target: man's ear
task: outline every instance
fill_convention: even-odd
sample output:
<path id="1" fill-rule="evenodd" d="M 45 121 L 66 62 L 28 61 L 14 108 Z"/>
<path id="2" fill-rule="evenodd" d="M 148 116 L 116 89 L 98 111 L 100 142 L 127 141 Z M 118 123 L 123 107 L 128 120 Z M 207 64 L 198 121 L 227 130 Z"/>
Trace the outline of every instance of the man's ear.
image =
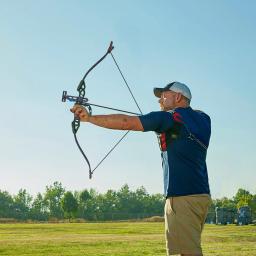
<path id="1" fill-rule="evenodd" d="M 176 101 L 179 103 L 182 99 L 182 94 L 180 93 L 176 93 Z"/>

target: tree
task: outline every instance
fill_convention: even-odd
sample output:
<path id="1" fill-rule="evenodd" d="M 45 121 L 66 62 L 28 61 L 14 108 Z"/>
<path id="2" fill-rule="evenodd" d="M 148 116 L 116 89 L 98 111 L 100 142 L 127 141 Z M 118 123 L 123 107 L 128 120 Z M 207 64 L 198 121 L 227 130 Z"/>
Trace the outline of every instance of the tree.
<path id="1" fill-rule="evenodd" d="M 78 213 L 77 213 L 79 218 L 86 218 L 86 214 L 88 202 L 91 198 L 90 194 L 87 189 L 84 190 L 79 193 L 78 191 L 76 194 L 75 194 L 78 201 Z"/>
<path id="2" fill-rule="evenodd" d="M 117 207 L 119 211 L 123 213 L 124 217 L 125 215 L 126 214 L 128 218 L 128 214 L 131 207 L 130 201 L 131 197 L 131 193 L 128 185 L 126 184 L 121 187 L 121 189 L 117 192 L 118 202 Z"/>
<path id="3" fill-rule="evenodd" d="M 45 201 L 41 193 L 38 193 L 32 204 L 31 212 L 30 214 L 32 218 L 32 219 L 41 220 L 47 220 L 48 218 L 47 206 Z"/>
<path id="4" fill-rule="evenodd" d="M 252 200 L 251 200 L 249 205 L 252 210 L 252 214 L 254 218 L 255 217 L 256 219 L 256 194 L 254 194 L 252 198 Z"/>
<path id="5" fill-rule="evenodd" d="M 248 191 L 241 188 L 237 191 L 237 192 L 235 196 L 234 195 L 234 200 L 237 206 L 237 208 L 239 208 L 243 206 L 250 206 L 251 202 L 253 198 L 253 195 Z"/>
<path id="6" fill-rule="evenodd" d="M 67 191 L 64 195 L 64 196 L 61 201 L 61 205 L 64 212 L 64 216 L 68 218 L 70 222 L 70 218 L 75 217 L 75 213 L 77 212 L 78 207 L 78 203 L 76 199 L 72 193 L 73 192 Z"/>
<path id="7" fill-rule="evenodd" d="M 95 220 L 97 219 L 96 214 L 97 202 L 98 194 L 95 189 L 90 189 L 89 191 L 86 189 L 79 193 L 78 198 L 78 204 L 79 202 L 78 211 L 78 217 L 83 218 L 89 220 Z"/>
<path id="8" fill-rule="evenodd" d="M 147 200 L 146 204 L 145 208 L 146 207 L 145 211 L 148 213 L 150 213 L 156 215 L 160 215 L 160 217 L 163 213 L 163 211 L 165 203 L 165 197 L 161 194 L 151 194 Z"/>
<path id="9" fill-rule="evenodd" d="M 25 189 L 20 189 L 17 195 L 15 196 L 14 197 L 14 206 L 13 204 L 14 210 L 14 216 L 15 218 L 24 220 L 29 218 L 29 214 L 31 206 L 32 200 L 33 199 L 31 195 L 29 195 Z"/>
<path id="10" fill-rule="evenodd" d="M 14 204 L 12 196 L 6 191 L 1 191 L 0 189 L 0 218 L 7 218 L 14 217 L 13 214 L 13 206 Z"/>
<path id="11" fill-rule="evenodd" d="M 65 192 L 65 189 L 63 188 L 61 183 L 56 181 L 50 187 L 46 186 L 46 192 L 44 196 L 44 200 L 48 209 L 49 215 L 51 217 L 60 219 L 63 218 L 64 213 L 63 212 L 61 205 L 61 199 Z"/>
<path id="12" fill-rule="evenodd" d="M 236 202 L 235 204 L 234 200 L 230 199 L 226 198 L 228 197 L 224 197 L 218 200 L 219 204 L 220 202 L 220 207 L 224 207 L 230 209 L 236 209 Z"/>
<path id="13" fill-rule="evenodd" d="M 116 191 L 110 189 L 103 195 L 102 196 L 102 203 L 103 205 L 101 206 L 103 211 L 105 214 L 105 218 L 114 220 L 117 216 L 118 212 L 117 205 L 118 207 L 118 196 Z"/>
<path id="14" fill-rule="evenodd" d="M 81 203 L 85 203 L 92 198 L 92 197 L 87 189 L 86 189 L 82 191 L 79 196 L 79 199 Z"/>

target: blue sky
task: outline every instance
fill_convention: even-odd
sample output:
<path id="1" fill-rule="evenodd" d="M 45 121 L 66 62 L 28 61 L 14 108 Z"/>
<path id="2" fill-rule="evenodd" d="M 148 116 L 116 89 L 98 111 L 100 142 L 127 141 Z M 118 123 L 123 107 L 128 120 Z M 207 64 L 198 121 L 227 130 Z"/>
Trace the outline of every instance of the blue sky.
<path id="1" fill-rule="evenodd" d="M 105 52 L 111 39 L 115 47 L 113 52 L 144 114 L 158 109 L 158 103 L 152 92 L 152 87 L 165 85 L 171 81 L 180 81 L 188 84 L 192 92 L 192 108 L 203 110 L 212 117 L 212 137 L 207 160 L 212 197 L 233 196 L 240 186 L 256 194 L 255 155 L 255 141 L 256 119 L 254 114 L 256 103 L 255 51 L 256 39 L 256 5 L 255 1 L 208 1 L 202 0 L 188 1 L 134 1 L 115 1 L 0 1 L 0 70 L 1 104 L 0 189 L 15 193 L 21 188 L 25 188 L 32 194 L 44 190 L 46 186 L 58 179 L 69 190 L 80 190 L 93 187 L 102 193 L 109 188 L 118 189 L 127 182 L 132 189 L 143 185 L 151 193 L 162 193 L 162 175 L 160 154 L 154 133 L 130 133 L 127 137 L 95 173 L 92 180 L 88 180 L 88 168 L 74 142 L 70 124 L 73 118 L 69 110 L 72 104 L 60 102 L 62 91 L 66 90 L 71 94 L 76 95 L 76 88 L 85 71 Z M 91 102 L 138 112 L 110 56 L 88 75 L 86 93 Z M 95 127 L 89 124 L 82 124 L 78 134 L 79 140 L 93 167 L 123 133 Z M 95 114 L 110 113 L 109 111 L 93 108 Z"/>

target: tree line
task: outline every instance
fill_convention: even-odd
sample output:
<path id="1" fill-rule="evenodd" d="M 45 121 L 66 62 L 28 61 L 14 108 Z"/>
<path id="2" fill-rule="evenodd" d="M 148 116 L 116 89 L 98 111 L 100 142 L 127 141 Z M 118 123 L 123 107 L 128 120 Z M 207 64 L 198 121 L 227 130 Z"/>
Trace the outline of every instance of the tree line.
<path id="1" fill-rule="evenodd" d="M 223 222 L 236 223 L 238 223 L 239 213 L 238 215 L 238 210 L 246 207 L 249 211 L 251 220 L 254 221 L 256 220 L 256 194 L 252 194 L 248 191 L 244 189 L 240 188 L 237 192 L 234 197 L 230 199 L 226 197 L 224 197 L 220 199 L 216 199 L 212 200 L 212 203 L 209 209 L 207 219 L 206 221 L 209 223 L 215 223 L 217 215 L 217 210 L 218 208 L 220 215 L 218 216 L 227 220 Z M 226 216 L 220 216 L 224 214 Z"/>
<path id="2" fill-rule="evenodd" d="M 133 192 L 126 183 L 117 191 L 110 189 L 105 193 L 99 193 L 94 189 L 78 191 L 67 191 L 60 182 L 54 182 L 51 186 L 46 186 L 45 193 L 38 193 L 34 198 L 24 189 L 20 189 L 18 193 L 12 196 L 6 191 L 0 191 L 0 219 L 14 219 L 20 221 L 32 220 L 37 221 L 43 221 L 58 220 L 78 218 L 90 221 L 120 220 L 133 219 L 140 219 L 153 216 L 163 216 L 163 211 L 165 200 L 162 194 L 149 194 L 144 187 L 138 188 Z M 214 199 L 210 208 L 209 213 L 213 212 L 216 207 L 226 207 L 232 209 L 237 209 L 242 206 L 249 206 L 256 217 L 256 194 L 252 194 L 248 191 L 243 189 L 239 189 L 233 198 L 229 199 L 225 197 L 221 199 Z"/>

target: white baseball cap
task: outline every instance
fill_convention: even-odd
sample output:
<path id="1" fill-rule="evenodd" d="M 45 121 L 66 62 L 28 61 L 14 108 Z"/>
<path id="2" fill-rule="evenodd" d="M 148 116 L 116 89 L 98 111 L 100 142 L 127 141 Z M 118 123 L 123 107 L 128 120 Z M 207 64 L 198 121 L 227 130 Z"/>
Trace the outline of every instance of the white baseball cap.
<path id="1" fill-rule="evenodd" d="M 192 96 L 190 90 L 187 85 L 184 84 L 179 82 L 173 82 L 168 84 L 163 88 L 154 88 L 154 90 L 153 91 L 155 96 L 159 98 L 161 97 L 162 92 L 167 91 L 171 91 L 175 92 L 180 93 L 185 97 L 190 100 L 192 99 Z"/>

